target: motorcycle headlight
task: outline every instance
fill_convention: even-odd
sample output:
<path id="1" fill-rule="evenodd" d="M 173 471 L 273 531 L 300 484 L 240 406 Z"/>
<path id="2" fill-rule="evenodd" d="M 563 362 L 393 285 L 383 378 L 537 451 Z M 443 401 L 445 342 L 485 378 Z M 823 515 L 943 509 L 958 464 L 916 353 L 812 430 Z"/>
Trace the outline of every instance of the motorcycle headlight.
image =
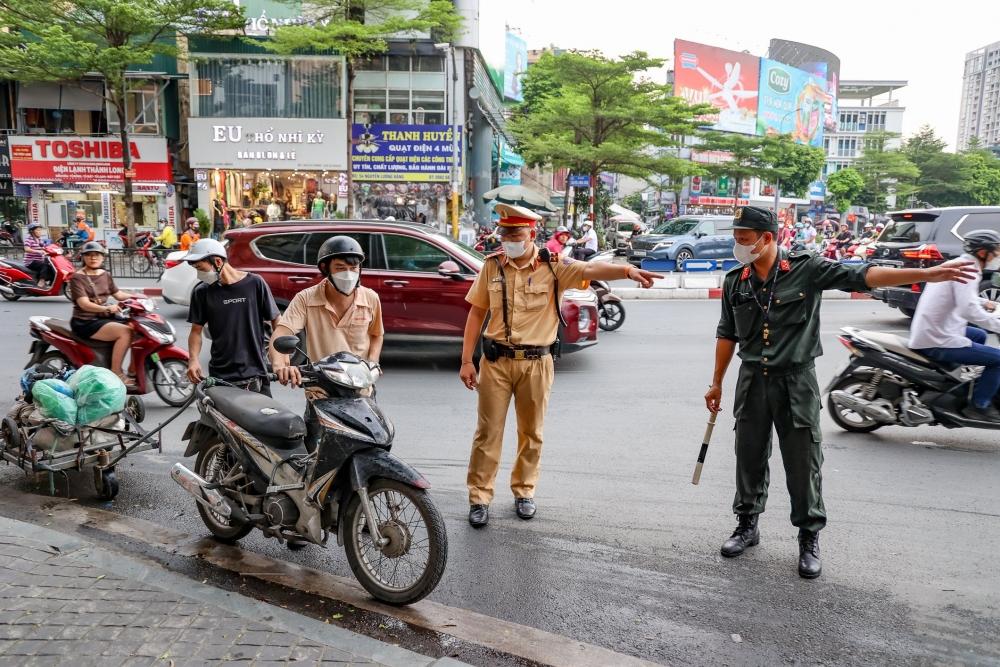
<path id="1" fill-rule="evenodd" d="M 169 323 L 166 324 L 171 328 L 169 332 L 160 331 L 153 327 L 144 325 L 141 327 L 144 332 L 154 340 L 163 345 L 172 344 L 175 340 L 176 333 L 174 327 Z"/>
<path id="2" fill-rule="evenodd" d="M 358 364 L 341 364 L 338 366 L 326 365 L 322 367 L 322 371 L 325 377 L 336 384 L 357 389 L 364 389 L 374 384 L 375 380 L 373 373 L 366 365 Z"/>

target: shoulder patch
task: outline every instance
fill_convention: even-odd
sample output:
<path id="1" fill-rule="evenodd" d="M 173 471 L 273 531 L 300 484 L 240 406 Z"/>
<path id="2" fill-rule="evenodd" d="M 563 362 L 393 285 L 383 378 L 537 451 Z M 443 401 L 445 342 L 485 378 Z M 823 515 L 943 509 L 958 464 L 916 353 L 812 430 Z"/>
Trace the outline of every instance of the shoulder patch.
<path id="1" fill-rule="evenodd" d="M 492 253 L 487 254 L 485 257 L 488 259 L 496 257 L 502 257 L 506 254 L 503 251 L 503 250 L 499 250 Z"/>
<path id="2" fill-rule="evenodd" d="M 783 272 L 791 271 L 791 263 L 789 259 L 785 258 L 780 260 L 779 265 L 779 270 Z"/>
<path id="3" fill-rule="evenodd" d="M 740 273 L 744 270 L 745 266 L 743 265 L 737 265 L 726 272 L 726 275 L 730 275 Z"/>

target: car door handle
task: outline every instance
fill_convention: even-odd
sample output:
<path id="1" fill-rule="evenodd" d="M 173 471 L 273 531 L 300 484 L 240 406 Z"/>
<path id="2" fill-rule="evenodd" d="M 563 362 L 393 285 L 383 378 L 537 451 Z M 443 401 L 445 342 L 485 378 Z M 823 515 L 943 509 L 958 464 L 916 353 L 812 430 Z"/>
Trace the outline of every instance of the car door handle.
<path id="1" fill-rule="evenodd" d="M 400 280 L 387 280 L 383 282 L 386 286 L 395 287 L 402 287 L 408 285 L 410 281 Z"/>
<path id="2" fill-rule="evenodd" d="M 299 276 L 292 276 L 288 278 L 289 283 L 299 284 L 312 282 L 314 278 Z"/>

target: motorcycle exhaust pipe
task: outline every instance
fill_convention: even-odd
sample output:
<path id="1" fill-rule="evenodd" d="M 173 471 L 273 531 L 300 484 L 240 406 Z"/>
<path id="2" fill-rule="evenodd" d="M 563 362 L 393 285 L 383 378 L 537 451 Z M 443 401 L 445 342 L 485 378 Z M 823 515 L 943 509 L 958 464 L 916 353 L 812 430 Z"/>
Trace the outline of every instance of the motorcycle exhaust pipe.
<path id="1" fill-rule="evenodd" d="M 842 390 L 836 390 L 830 393 L 830 398 L 837 406 L 851 410 L 876 421 L 887 424 L 897 422 L 896 416 L 890 411 L 882 407 L 875 405 L 864 399 L 848 393 Z"/>
<path id="2" fill-rule="evenodd" d="M 207 481 L 178 462 L 171 469 L 170 475 L 173 480 L 199 502 L 220 515 L 238 522 L 239 518 L 233 514 L 243 514 L 237 509 L 232 507 L 224 496 L 215 489 L 206 489 Z"/>

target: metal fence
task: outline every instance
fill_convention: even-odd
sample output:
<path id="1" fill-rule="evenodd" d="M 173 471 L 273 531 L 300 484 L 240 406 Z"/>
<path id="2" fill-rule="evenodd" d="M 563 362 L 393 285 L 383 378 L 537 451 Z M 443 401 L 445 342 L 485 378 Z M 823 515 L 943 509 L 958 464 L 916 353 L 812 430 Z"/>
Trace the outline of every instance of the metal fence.
<path id="1" fill-rule="evenodd" d="M 115 278 L 129 278 L 157 280 L 163 271 L 163 257 L 170 251 L 158 251 L 147 256 L 137 249 L 110 249 L 104 266 Z M 22 262 L 24 254 L 23 247 L 0 247 L 0 258 Z M 81 267 L 81 263 L 77 257 L 75 251 L 70 251 L 69 256 L 76 266 Z"/>

